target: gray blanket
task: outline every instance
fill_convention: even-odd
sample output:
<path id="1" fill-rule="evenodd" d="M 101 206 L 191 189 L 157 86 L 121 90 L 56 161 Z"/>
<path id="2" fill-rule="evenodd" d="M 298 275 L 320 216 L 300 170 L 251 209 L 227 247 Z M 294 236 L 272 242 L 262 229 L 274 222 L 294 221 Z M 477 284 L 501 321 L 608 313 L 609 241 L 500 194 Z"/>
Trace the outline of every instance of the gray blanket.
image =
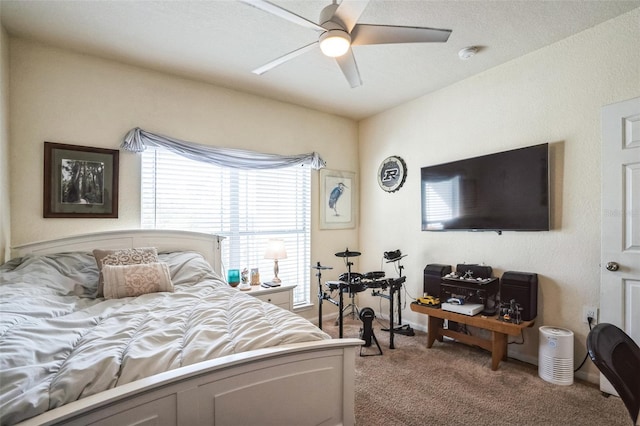
<path id="1" fill-rule="evenodd" d="M 168 263 L 175 291 L 108 300 L 96 298 L 98 274 L 93 255 L 85 253 L 71 253 L 14 259 L 0 267 L 0 416 L 2 424 L 13 424 L 78 399 L 127 383 L 165 371 L 226 355 L 286 344 L 328 339 L 328 335 L 301 317 L 231 288 L 218 277 L 200 255 L 192 252 L 160 254 L 160 261 Z"/>

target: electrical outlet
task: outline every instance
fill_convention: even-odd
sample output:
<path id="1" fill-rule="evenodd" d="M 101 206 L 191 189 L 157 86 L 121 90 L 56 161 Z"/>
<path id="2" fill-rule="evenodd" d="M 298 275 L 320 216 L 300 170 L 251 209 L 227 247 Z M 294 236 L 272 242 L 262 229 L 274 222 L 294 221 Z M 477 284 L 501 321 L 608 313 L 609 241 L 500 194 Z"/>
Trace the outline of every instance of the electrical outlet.
<path id="1" fill-rule="evenodd" d="M 592 319 L 591 325 L 593 326 L 598 323 L 597 322 L 598 308 L 594 306 L 584 306 L 583 309 L 583 323 L 589 324 L 588 323 L 588 318 L 591 317 Z"/>

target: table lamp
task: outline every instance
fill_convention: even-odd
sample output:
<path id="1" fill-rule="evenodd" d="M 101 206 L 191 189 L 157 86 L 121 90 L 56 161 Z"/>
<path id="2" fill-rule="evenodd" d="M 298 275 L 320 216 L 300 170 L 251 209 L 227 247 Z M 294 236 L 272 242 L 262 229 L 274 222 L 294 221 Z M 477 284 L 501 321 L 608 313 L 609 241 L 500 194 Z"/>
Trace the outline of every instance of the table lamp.
<path id="1" fill-rule="evenodd" d="M 286 259 L 287 255 L 284 243 L 284 241 L 280 239 L 269 239 L 265 253 L 264 258 L 267 259 L 274 259 L 274 277 L 271 282 L 277 283 L 281 283 L 281 281 L 278 277 L 279 268 L 278 265 L 278 259 Z"/>

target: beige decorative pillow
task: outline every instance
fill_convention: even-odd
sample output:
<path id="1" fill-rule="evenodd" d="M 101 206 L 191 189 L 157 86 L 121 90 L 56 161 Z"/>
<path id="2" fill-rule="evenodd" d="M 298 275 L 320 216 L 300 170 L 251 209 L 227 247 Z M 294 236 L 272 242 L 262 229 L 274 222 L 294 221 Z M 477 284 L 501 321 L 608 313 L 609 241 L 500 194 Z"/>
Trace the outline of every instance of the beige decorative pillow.
<path id="1" fill-rule="evenodd" d="M 143 247 L 141 248 L 106 250 L 97 249 L 93 250 L 93 254 L 96 260 L 97 266 L 100 272 L 97 297 L 101 297 L 104 295 L 103 288 L 104 283 L 103 278 L 103 265 L 123 265 L 142 264 L 155 263 L 159 262 L 156 248 L 152 247 Z"/>
<path id="2" fill-rule="evenodd" d="M 108 299 L 138 296 L 144 294 L 158 292 L 173 292 L 174 289 L 171 281 L 169 269 L 167 263 L 147 263 L 149 264 L 127 265 L 103 265 L 104 287 L 104 297 Z"/>

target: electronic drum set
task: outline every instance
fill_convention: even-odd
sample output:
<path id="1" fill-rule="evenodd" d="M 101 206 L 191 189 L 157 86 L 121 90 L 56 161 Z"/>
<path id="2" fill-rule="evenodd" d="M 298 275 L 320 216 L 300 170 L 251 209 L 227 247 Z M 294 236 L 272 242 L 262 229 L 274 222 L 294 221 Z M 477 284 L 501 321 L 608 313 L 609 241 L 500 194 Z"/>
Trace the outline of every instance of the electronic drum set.
<path id="1" fill-rule="evenodd" d="M 364 308 L 361 313 L 355 302 L 355 295 L 368 289 L 372 289 L 372 295 L 387 298 L 390 302 L 390 324 L 388 329 L 382 329 L 390 332 L 390 349 L 394 349 L 394 333 L 412 336 L 415 332 L 407 325 L 394 327 L 394 298 L 397 302 L 398 312 L 398 323 L 401 324 L 401 297 L 400 292 L 395 298 L 395 293 L 401 288 L 406 279 L 402 274 L 403 265 L 398 264 L 399 278 L 385 278 L 385 271 L 373 271 L 362 274 L 350 271 L 353 264 L 349 259 L 362 255 L 356 251 L 351 251 L 347 248 L 344 252 L 335 253 L 336 257 L 344 258 L 347 272 L 340 274 L 337 281 L 326 281 L 324 290 L 321 284 L 322 271 L 334 268 L 322 265 L 318 262 L 312 268 L 317 270 L 318 284 L 319 314 L 319 327 L 322 328 L 322 305 L 325 300 L 337 306 L 339 310 L 336 322 L 339 327 L 339 337 L 343 338 L 343 314 L 349 310 L 348 314 L 354 319 L 359 318 L 364 322 L 365 329 L 361 331 L 361 336 L 365 341 L 365 346 L 370 346 L 373 339 L 382 355 L 380 347 L 371 329 L 372 308 Z M 404 256 L 397 250 L 393 252 L 385 252 L 386 263 L 399 262 Z M 351 302 L 345 307 L 343 296 L 347 292 Z"/>

